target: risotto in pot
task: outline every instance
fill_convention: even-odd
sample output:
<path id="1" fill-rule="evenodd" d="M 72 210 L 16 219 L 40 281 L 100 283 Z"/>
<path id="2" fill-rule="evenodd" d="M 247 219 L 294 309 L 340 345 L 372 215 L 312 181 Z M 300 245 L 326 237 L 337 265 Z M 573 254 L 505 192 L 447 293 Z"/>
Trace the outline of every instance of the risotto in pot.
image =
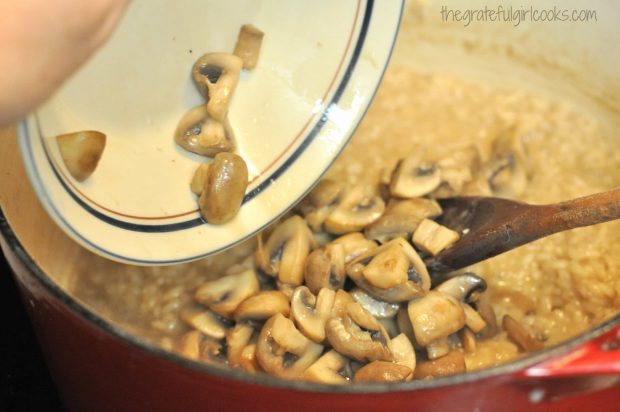
<path id="1" fill-rule="evenodd" d="M 543 98 L 521 90 L 498 89 L 443 75 L 422 74 L 395 65 L 389 69 L 374 102 L 349 145 L 312 192 L 282 220 L 253 239 L 227 252 L 193 263 L 171 267 L 139 268 L 96 259 L 83 258 L 69 288 L 75 295 L 105 317 L 144 338 L 188 358 L 288 378 L 336 384 L 358 381 L 398 382 L 414 379 L 427 379 L 494 366 L 560 342 L 582 332 L 617 313 L 620 303 L 620 221 L 556 234 L 445 277 L 428 272 L 423 260 L 452 245 L 462 234 L 436 223 L 442 212 L 437 199 L 458 194 L 502 196 L 534 203 L 551 203 L 610 189 L 620 183 L 620 153 L 602 134 L 594 118 L 564 102 Z"/>

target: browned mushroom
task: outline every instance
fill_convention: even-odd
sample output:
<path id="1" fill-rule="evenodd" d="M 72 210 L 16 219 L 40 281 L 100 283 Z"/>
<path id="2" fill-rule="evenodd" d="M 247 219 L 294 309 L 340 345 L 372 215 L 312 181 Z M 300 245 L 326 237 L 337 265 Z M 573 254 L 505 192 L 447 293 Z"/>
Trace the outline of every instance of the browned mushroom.
<path id="1" fill-rule="evenodd" d="M 399 162 L 394 170 L 390 184 L 390 191 L 393 196 L 404 198 L 409 198 L 420 197 L 429 194 L 439 187 L 442 181 L 441 174 L 441 169 L 435 164 L 424 160 L 421 153 L 415 153 Z"/>
<path id="2" fill-rule="evenodd" d="M 260 50 L 264 33 L 253 25 L 251 24 L 246 24 L 241 27 L 233 54 L 241 58 L 243 62 L 243 68 L 250 70 L 255 68 L 260 54 Z"/>
<path id="3" fill-rule="evenodd" d="M 504 315 L 502 322 L 502 326 L 512 340 L 524 351 L 528 352 L 540 350 L 544 348 L 544 344 L 535 338 L 517 321 L 509 315 Z"/>
<path id="4" fill-rule="evenodd" d="M 83 181 L 89 177 L 95 170 L 99 162 L 106 144 L 106 135 L 97 131 L 81 131 L 57 136 L 56 139 L 61 157 L 70 174 L 78 181 Z"/>
<path id="5" fill-rule="evenodd" d="M 432 290 L 424 296 L 418 299 L 411 300 L 408 305 L 408 312 L 415 335 L 416 341 L 421 345 L 425 347 L 430 343 L 438 339 L 446 337 L 462 328 L 465 324 L 465 316 L 459 301 L 447 294 Z"/>
<path id="6" fill-rule="evenodd" d="M 305 264 L 304 275 L 305 283 L 312 293 L 316 294 L 323 288 L 327 288 L 335 290 L 342 288 L 344 284 L 346 276 L 345 265 L 345 254 L 344 247 L 340 244 L 330 244 L 323 248 L 317 249 L 308 255 Z"/>
<path id="7" fill-rule="evenodd" d="M 241 302 L 259 290 L 259 285 L 254 269 L 249 269 L 240 273 L 232 275 L 228 275 L 212 281 L 208 281 L 198 288 L 195 294 L 195 300 L 205 305 L 215 312 L 225 316 L 230 316 Z"/>
<path id="8" fill-rule="evenodd" d="M 341 372 L 345 367 L 348 362 L 348 359 L 332 349 L 322 356 L 316 361 L 301 375 L 301 379 L 314 382 L 330 384 L 344 384 L 348 382 L 347 378 Z"/>
<path id="9" fill-rule="evenodd" d="M 215 224 L 222 224 L 227 222 L 237 215 L 244 197 L 248 182 L 248 170 L 245 161 L 238 155 L 231 153 L 218 153 L 208 168 L 205 184 L 199 199 L 199 203 L 202 216 L 210 223 Z"/>
<path id="10" fill-rule="evenodd" d="M 413 371 L 409 367 L 396 363 L 377 360 L 369 363 L 360 368 L 356 373 L 354 377 L 354 381 L 359 382 L 402 382 L 412 375 Z"/>
<path id="11" fill-rule="evenodd" d="M 318 343 L 322 342 L 325 338 L 325 324 L 330 316 L 335 298 L 335 292 L 330 289 L 324 288 L 320 290 L 317 296 L 313 295 L 311 291 L 305 286 L 298 286 L 295 290 L 292 296 L 291 303 L 291 315 L 297 326 L 302 333 L 310 339 Z"/>
<path id="12" fill-rule="evenodd" d="M 343 234 L 362 230 L 375 221 L 381 216 L 385 208 L 385 204 L 381 198 L 371 186 L 360 184 L 353 187 L 344 193 L 340 202 L 324 221 L 324 228 L 329 232 L 335 234 Z"/>
<path id="13" fill-rule="evenodd" d="M 281 313 L 285 316 L 289 315 L 290 310 L 288 297 L 282 291 L 260 291 L 242 301 L 235 310 L 234 317 L 235 321 L 240 322 L 253 320 L 258 321 L 262 321 L 270 318 L 277 313 Z"/>
<path id="14" fill-rule="evenodd" d="M 435 360 L 418 362 L 415 370 L 414 377 L 417 379 L 428 379 L 462 373 L 466 371 L 465 359 L 462 353 L 458 351 L 451 351 L 446 355 Z"/>

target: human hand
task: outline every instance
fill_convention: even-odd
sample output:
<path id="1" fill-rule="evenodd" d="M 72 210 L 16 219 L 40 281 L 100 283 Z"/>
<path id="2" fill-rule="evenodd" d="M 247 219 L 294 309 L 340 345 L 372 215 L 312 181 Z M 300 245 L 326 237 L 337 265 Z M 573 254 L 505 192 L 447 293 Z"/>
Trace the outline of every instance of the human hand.
<path id="1" fill-rule="evenodd" d="M 34 109 L 45 100 L 107 40 L 121 16 L 129 0 L 6 0 L 0 2 L 0 61 L 2 65 L 0 72 L 0 126 L 10 124 Z"/>

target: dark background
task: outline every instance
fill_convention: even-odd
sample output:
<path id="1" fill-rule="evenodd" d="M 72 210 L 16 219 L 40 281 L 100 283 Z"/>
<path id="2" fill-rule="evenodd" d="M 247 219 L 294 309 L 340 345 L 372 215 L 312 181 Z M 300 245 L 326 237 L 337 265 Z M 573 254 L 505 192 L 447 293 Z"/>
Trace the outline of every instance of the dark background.
<path id="1" fill-rule="evenodd" d="M 28 317 L 23 307 L 14 279 L 3 255 L 0 251 L 0 411 L 54 411 L 63 410 L 62 406 L 50 377 Z"/>

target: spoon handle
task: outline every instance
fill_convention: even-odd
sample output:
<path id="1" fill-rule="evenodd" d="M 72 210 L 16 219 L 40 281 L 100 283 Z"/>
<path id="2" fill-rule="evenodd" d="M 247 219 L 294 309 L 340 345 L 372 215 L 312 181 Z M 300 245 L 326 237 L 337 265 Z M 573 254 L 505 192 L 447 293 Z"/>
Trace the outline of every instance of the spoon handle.
<path id="1" fill-rule="evenodd" d="M 596 194 L 552 205 L 543 206 L 549 211 L 542 216 L 544 225 L 549 233 L 542 233 L 542 236 L 574 228 L 586 226 L 601 223 L 620 218 L 620 187 L 610 191 Z"/>

